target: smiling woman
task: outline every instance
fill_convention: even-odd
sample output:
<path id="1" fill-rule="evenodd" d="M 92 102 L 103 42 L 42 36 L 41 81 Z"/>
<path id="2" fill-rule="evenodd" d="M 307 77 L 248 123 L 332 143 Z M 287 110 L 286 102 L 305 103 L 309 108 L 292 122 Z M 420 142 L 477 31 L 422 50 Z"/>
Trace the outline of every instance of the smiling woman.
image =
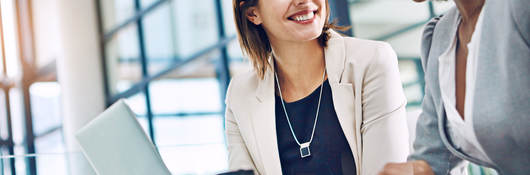
<path id="1" fill-rule="evenodd" d="M 408 135 L 405 112 L 406 100 L 402 90 L 395 53 L 387 43 L 341 36 L 333 30 L 342 29 L 329 22 L 330 9 L 327 0 L 233 0 L 235 20 L 242 50 L 255 66 L 253 71 L 233 77 L 226 95 L 226 131 L 229 155 L 229 168 L 233 170 L 242 169 L 252 169 L 259 174 L 374 174 L 386 163 L 391 162 L 404 162 L 408 153 Z"/>
<path id="2" fill-rule="evenodd" d="M 254 10 L 260 1 L 256 0 L 234 0 L 234 14 L 241 14 L 239 15 L 235 15 L 235 20 L 238 31 L 239 40 L 242 46 L 242 51 L 250 58 L 252 63 L 258 74 L 262 79 L 265 72 L 269 67 L 266 59 L 269 58 L 272 51 L 269 39 L 264 28 L 248 20 L 246 15 L 242 15 L 249 13 L 249 10 Z M 348 28 L 338 26 L 333 22 L 331 22 L 326 18 L 319 17 L 322 11 L 329 17 L 329 6 L 327 1 L 325 1 L 325 5 L 326 9 L 319 10 L 314 8 L 300 11 L 287 17 L 287 19 L 300 24 L 308 24 L 313 23 L 313 20 L 317 17 L 322 20 L 324 20 L 323 29 L 322 31 L 326 31 L 329 29 L 343 30 Z M 324 48 L 329 37 L 328 32 L 321 33 L 318 37 L 319 44 Z M 323 28 L 317 26 L 318 31 Z M 283 31 L 279 32 L 283 34 Z M 298 33 L 299 31 L 294 30 Z"/>

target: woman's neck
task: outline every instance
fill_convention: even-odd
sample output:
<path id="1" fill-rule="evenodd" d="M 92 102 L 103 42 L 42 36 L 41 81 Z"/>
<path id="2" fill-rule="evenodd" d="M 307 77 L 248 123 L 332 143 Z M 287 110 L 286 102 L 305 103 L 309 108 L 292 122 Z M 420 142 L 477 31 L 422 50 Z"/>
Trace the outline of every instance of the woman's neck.
<path id="1" fill-rule="evenodd" d="M 485 0 L 455 0 L 455 3 L 462 17 L 462 20 L 465 22 L 472 21 L 477 19 L 484 4 Z"/>
<path id="2" fill-rule="evenodd" d="M 458 29 L 458 33 L 459 41 L 462 46 L 467 49 L 466 46 L 471 40 L 471 38 L 474 32 L 475 28 L 477 22 L 481 11 L 483 7 L 485 2 L 484 1 L 486 0 L 455 0 L 455 3 L 461 15 L 462 19 L 461 23 L 459 25 Z"/>
<path id="3" fill-rule="evenodd" d="M 277 41 L 271 40 L 275 64 L 275 69 L 278 75 L 280 83 L 282 87 L 282 91 L 284 94 L 291 94 L 286 97 L 290 99 L 295 100 L 308 94 L 322 83 L 322 75 L 325 69 L 324 50 L 320 45 L 316 39 L 315 40 L 304 42 Z M 287 98 L 286 101 L 290 101 Z"/>

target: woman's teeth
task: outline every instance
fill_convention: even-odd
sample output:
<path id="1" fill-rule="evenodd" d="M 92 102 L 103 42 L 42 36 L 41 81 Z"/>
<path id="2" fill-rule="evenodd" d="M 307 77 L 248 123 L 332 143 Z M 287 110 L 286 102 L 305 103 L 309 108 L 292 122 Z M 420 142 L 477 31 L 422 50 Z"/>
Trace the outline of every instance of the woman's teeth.
<path id="1" fill-rule="evenodd" d="M 304 15 L 301 15 L 293 17 L 293 20 L 298 21 L 302 21 L 312 19 L 314 17 L 314 13 L 312 12 L 310 13 L 308 13 Z"/>

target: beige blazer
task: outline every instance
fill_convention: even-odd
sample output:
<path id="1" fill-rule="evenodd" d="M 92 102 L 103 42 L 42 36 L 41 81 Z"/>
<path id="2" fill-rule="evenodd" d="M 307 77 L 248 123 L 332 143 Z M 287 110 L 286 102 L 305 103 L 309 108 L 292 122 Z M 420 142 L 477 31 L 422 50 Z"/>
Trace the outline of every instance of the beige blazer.
<path id="1" fill-rule="evenodd" d="M 404 162 L 409 152 L 409 145 L 405 111 L 406 101 L 401 84 L 396 55 L 390 45 L 383 42 L 363 40 L 349 37 L 344 37 L 331 30 L 331 37 L 325 50 L 325 60 L 328 79 L 332 92 L 332 97 L 337 116 L 353 154 L 358 175 L 375 175 L 387 162 Z M 226 97 L 226 132 L 229 157 L 229 170 L 252 169 L 259 174 L 276 175 L 282 174 L 277 142 L 275 119 L 275 96 L 274 69 L 266 72 L 264 79 L 260 79 L 255 72 L 251 72 L 233 77 L 229 86 Z M 269 60 L 270 65 L 274 62 Z"/>

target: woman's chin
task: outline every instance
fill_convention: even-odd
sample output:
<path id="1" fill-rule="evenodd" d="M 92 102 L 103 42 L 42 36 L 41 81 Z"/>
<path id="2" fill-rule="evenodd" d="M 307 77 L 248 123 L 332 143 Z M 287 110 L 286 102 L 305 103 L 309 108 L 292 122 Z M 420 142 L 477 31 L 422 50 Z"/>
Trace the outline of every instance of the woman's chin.
<path id="1" fill-rule="evenodd" d="M 291 35 L 294 36 L 294 40 L 301 41 L 308 41 L 316 39 L 321 35 L 322 31 L 321 30 L 319 31 L 312 31 L 296 32 L 298 33 Z"/>

